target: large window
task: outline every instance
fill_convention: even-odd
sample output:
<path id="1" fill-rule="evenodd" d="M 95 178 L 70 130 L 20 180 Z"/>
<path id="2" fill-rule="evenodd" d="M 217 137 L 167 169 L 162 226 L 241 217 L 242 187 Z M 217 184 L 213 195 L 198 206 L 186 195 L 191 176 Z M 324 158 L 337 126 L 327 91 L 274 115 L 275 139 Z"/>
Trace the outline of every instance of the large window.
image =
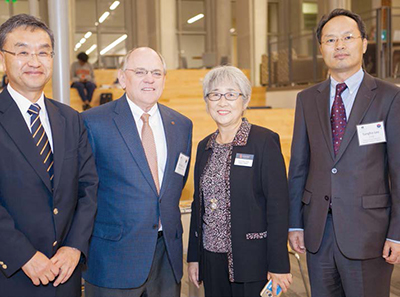
<path id="1" fill-rule="evenodd" d="M 86 52 L 90 57 L 89 61 L 98 67 L 107 68 L 117 68 L 122 58 L 126 53 L 126 37 L 124 3 L 125 0 L 114 1 L 104 0 L 76 0 L 75 20 L 76 30 L 73 44 L 75 53 Z"/>
<path id="2" fill-rule="evenodd" d="M 204 0 L 177 0 L 177 11 L 178 9 L 177 18 L 177 27 L 178 41 L 180 60 L 180 67 L 187 68 L 199 68 L 203 66 L 203 55 L 205 51 L 205 38 L 206 34 L 205 25 L 205 21 L 207 17 L 205 14 L 205 5 Z"/>
<path id="3" fill-rule="evenodd" d="M 29 4 L 28 0 L 19 0 L 15 2 L 11 1 L 7 2 L 3 0 L 0 0 L 0 24 L 4 23 L 7 19 L 14 15 L 24 13 L 29 13 Z"/>
<path id="4" fill-rule="evenodd" d="M 313 28 L 317 25 L 318 7 L 318 3 L 304 2 L 302 4 L 304 27 L 305 30 L 313 30 Z"/>

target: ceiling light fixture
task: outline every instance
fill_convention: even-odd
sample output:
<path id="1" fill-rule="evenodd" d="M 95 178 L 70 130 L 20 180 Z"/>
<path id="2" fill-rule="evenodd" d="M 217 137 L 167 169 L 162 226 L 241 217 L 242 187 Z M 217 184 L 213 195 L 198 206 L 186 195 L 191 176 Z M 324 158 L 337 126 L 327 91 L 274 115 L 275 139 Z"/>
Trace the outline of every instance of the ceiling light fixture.
<path id="1" fill-rule="evenodd" d="M 94 51 L 97 47 L 96 43 L 95 45 L 94 43 L 85 53 L 88 55 Z"/>
<path id="2" fill-rule="evenodd" d="M 103 14 L 99 19 L 99 23 L 103 23 L 107 18 L 110 14 L 111 13 L 107 11 L 103 13 Z"/>
<path id="3" fill-rule="evenodd" d="M 191 24 L 203 18 L 204 18 L 204 14 L 199 14 L 191 18 L 186 22 L 190 24 Z"/>
<path id="4" fill-rule="evenodd" d="M 115 9 L 119 6 L 120 2 L 121 1 L 114 1 L 109 8 L 110 10 L 114 10 Z"/>
<path id="5" fill-rule="evenodd" d="M 123 35 L 110 44 L 102 50 L 100 51 L 100 55 L 103 55 L 120 43 L 126 39 L 127 37 L 127 35 L 125 34 Z"/>

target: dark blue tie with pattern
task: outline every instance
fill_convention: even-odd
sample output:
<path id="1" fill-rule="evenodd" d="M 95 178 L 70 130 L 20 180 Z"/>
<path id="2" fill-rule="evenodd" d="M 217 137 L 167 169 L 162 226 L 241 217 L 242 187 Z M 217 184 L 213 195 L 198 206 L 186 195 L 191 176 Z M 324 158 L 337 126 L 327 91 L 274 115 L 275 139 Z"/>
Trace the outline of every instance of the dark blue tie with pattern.
<path id="1" fill-rule="evenodd" d="M 32 104 L 28 110 L 28 112 L 31 116 L 31 124 L 30 126 L 33 139 L 38 151 L 46 171 L 48 172 L 51 183 L 53 184 L 54 172 L 53 159 L 53 155 L 49 141 L 43 126 L 41 122 L 39 113 L 41 108 L 37 103 Z"/>

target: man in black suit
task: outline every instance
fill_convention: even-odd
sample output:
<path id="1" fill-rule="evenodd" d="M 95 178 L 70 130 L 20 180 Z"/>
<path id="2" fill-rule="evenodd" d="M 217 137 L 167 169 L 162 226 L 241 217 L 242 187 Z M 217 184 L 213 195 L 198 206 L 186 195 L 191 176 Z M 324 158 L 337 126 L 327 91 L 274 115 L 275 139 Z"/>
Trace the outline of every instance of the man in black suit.
<path id="1" fill-rule="evenodd" d="M 7 20 L 0 28 L 0 60 L 9 79 L 9 84 L 0 95 L 0 283 L 0 296 L 80 296 L 81 269 L 80 260 L 85 260 L 96 211 L 96 194 L 98 182 L 94 161 L 84 125 L 78 113 L 65 105 L 44 97 L 43 90 L 52 73 L 54 41 L 52 33 L 44 23 L 29 15 L 16 15 Z"/>

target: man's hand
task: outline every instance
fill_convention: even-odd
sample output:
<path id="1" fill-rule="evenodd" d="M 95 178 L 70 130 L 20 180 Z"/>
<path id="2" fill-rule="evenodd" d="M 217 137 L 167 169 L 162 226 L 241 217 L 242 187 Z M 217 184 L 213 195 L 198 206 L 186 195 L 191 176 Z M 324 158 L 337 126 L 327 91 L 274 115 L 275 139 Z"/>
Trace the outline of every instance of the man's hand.
<path id="1" fill-rule="evenodd" d="M 273 296 L 277 296 L 277 286 L 279 285 L 284 293 L 286 293 L 289 287 L 292 282 L 292 274 L 288 273 L 289 274 L 280 274 L 272 273 L 268 272 L 267 278 L 272 280 L 272 284 Z"/>
<path id="2" fill-rule="evenodd" d="M 60 284 L 65 283 L 70 277 L 74 271 L 79 261 L 82 252 L 77 249 L 70 247 L 64 246 L 57 250 L 56 254 L 50 259 L 53 264 L 58 268 L 60 272 L 58 276 L 53 285 L 56 287 Z"/>
<path id="3" fill-rule="evenodd" d="M 306 251 L 304 243 L 304 231 L 289 231 L 288 236 L 290 245 L 293 250 L 298 253 L 302 253 L 302 255 Z"/>
<path id="4" fill-rule="evenodd" d="M 199 285 L 202 283 L 198 281 L 199 277 L 199 263 L 197 262 L 189 262 L 188 265 L 188 273 L 189 279 L 199 290 Z"/>
<path id="5" fill-rule="evenodd" d="M 392 264 L 399 264 L 400 262 L 400 244 L 390 241 L 386 240 L 383 250 L 383 252 L 382 256 L 386 261 L 387 263 Z"/>
<path id="6" fill-rule="evenodd" d="M 57 275 L 58 275 L 59 271 L 58 267 L 53 264 L 43 253 L 37 251 L 35 254 L 26 264 L 22 266 L 22 269 L 27 276 L 31 279 L 33 284 L 37 286 L 41 284 L 46 285 L 51 281 L 53 281 Z"/>

